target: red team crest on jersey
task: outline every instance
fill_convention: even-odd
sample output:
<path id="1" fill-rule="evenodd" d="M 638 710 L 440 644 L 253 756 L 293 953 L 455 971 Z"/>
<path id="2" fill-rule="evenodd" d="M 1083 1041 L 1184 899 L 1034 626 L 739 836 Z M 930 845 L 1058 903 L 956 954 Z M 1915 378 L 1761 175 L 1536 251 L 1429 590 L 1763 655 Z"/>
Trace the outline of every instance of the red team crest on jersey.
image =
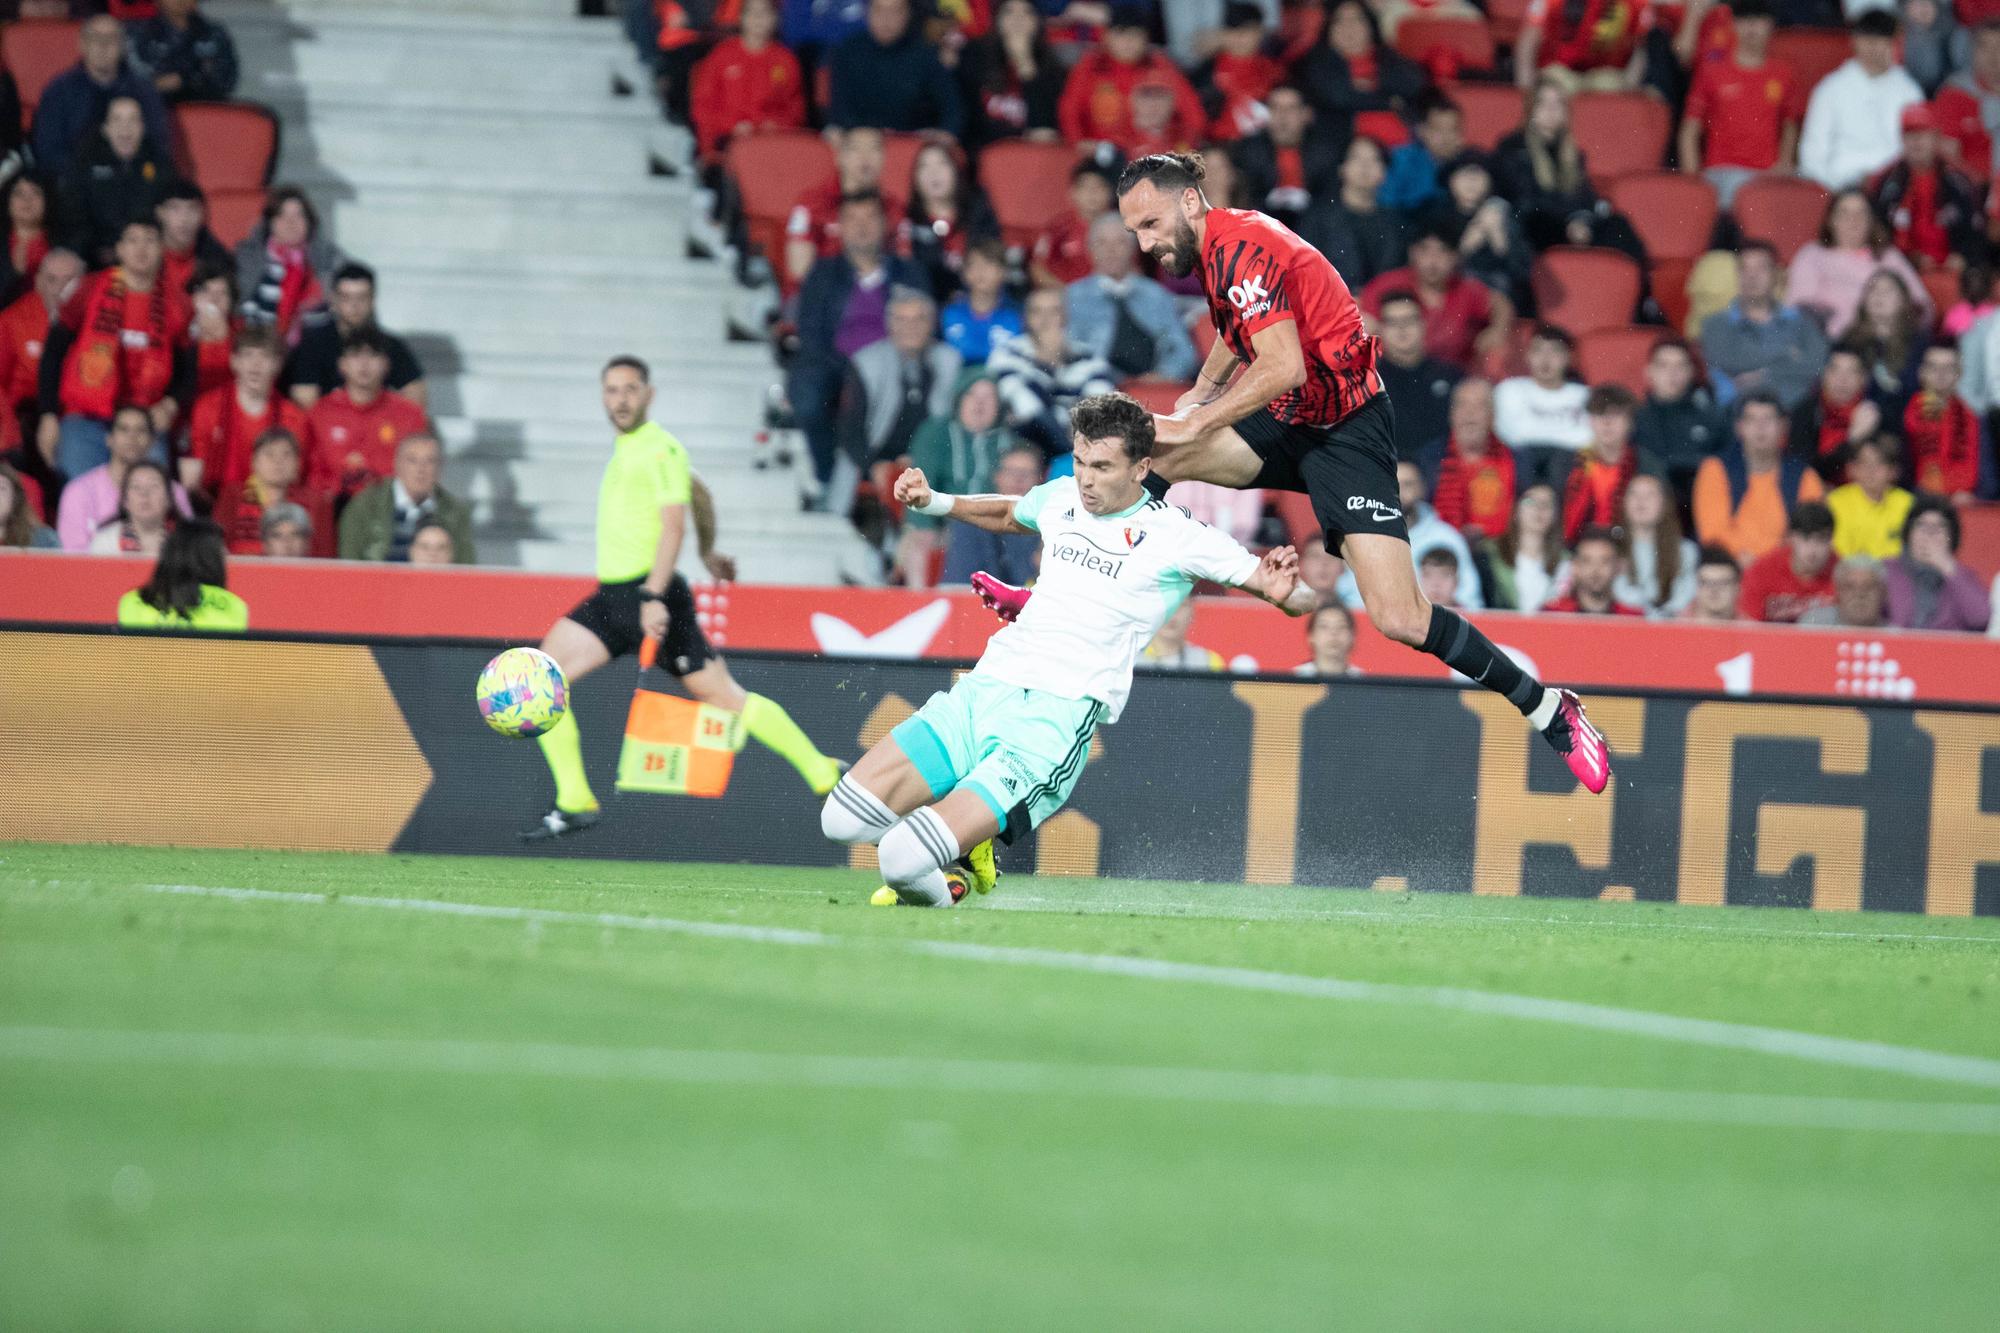
<path id="1" fill-rule="evenodd" d="M 1135 549 L 1145 538 L 1147 534 L 1143 529 L 1136 529 L 1127 526 L 1123 531 L 1123 535 L 1129 549 Z"/>

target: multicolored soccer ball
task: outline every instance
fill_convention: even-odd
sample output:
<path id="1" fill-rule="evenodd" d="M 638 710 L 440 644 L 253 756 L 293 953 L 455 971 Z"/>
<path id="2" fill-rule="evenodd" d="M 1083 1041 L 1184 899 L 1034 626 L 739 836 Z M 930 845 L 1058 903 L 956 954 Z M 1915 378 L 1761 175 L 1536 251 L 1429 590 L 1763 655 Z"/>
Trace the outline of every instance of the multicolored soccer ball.
<path id="1" fill-rule="evenodd" d="M 521 647 L 506 650 L 491 660 L 481 672 L 476 688 L 476 698 L 481 715 L 494 731 L 513 738 L 533 737 L 547 732 L 557 725 L 568 709 L 568 688 L 566 678 L 554 659 L 537 649 Z"/>

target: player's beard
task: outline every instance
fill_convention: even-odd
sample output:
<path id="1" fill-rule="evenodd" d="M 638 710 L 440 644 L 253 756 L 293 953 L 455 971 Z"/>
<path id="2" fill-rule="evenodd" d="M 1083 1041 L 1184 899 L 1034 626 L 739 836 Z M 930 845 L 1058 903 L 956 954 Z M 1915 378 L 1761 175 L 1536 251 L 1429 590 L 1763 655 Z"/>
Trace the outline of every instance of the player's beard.
<path id="1" fill-rule="evenodd" d="M 1184 278 L 1193 272 L 1198 258 L 1199 242 L 1186 217 L 1177 217 L 1177 230 L 1168 248 L 1155 252 L 1162 269 L 1175 278 Z"/>

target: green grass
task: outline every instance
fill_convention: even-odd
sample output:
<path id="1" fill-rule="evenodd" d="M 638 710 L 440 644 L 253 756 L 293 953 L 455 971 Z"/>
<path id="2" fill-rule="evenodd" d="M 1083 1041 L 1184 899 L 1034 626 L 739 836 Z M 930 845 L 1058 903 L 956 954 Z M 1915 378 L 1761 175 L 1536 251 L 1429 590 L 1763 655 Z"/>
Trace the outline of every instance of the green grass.
<path id="1" fill-rule="evenodd" d="M 1271 1327 L 1583 1329 L 1990 1328 L 2000 1301 L 2000 1134 L 1925 1132 L 1942 1103 L 2000 1107 L 1991 1086 L 1435 1006 L 1411 991 L 1383 1003 L 1070 970 L 1014 955 L 924 951 L 938 941 L 1547 997 L 2000 1060 L 2000 922 L 1010 878 L 994 898 L 957 912 L 870 911 L 862 874 L 734 867 L 213 853 L 0 845 L 0 1325 L 8 1328 Z M 350 901 L 363 894 L 819 932 L 798 943 L 571 921 L 439 915 Z M 1441 1110 L 1439 1081 L 1553 1087 L 1548 1107 L 1590 1111 L 1601 1088 L 1640 1090 L 1644 1115 L 1509 1113 L 1505 1088 Z M 166 894 L 159 884 L 336 894 L 308 902 Z M 1726 1123 L 1749 1094 L 1789 1096 L 1768 1124 Z M 1804 1127 L 1827 1107 L 1874 1115 L 1871 1128 Z"/>

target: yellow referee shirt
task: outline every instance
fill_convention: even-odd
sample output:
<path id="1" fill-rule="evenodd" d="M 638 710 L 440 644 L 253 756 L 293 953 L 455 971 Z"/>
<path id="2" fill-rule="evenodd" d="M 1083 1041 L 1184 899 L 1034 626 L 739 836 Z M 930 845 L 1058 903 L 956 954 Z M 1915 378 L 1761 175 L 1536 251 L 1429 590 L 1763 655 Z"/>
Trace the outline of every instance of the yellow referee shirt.
<path id="1" fill-rule="evenodd" d="M 1830 491 L 1824 500 L 1835 519 L 1833 547 L 1839 557 L 1863 553 L 1883 560 L 1901 554 L 1903 529 L 1914 499 L 1911 491 L 1898 487 L 1889 488 L 1880 502 L 1872 501 L 1857 483 L 1848 483 Z"/>
<path id="2" fill-rule="evenodd" d="M 661 510 L 667 505 L 690 503 L 690 469 L 685 449 L 667 430 L 649 421 L 618 437 L 601 482 L 597 522 L 597 577 L 601 583 L 622 583 L 643 579 L 651 572 L 663 528 Z"/>

